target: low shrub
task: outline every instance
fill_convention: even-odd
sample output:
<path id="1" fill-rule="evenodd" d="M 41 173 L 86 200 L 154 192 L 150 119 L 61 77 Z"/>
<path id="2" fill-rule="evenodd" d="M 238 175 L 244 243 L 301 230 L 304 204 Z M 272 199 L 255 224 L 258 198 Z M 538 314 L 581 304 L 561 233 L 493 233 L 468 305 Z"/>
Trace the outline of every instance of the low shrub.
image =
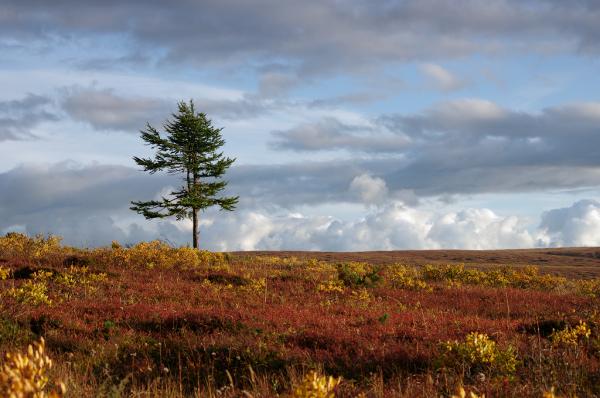
<path id="1" fill-rule="evenodd" d="M 195 249 L 188 247 L 175 248 L 170 246 L 164 242 L 156 240 L 148 242 L 141 242 L 129 248 L 123 248 L 114 241 L 107 255 L 116 263 L 129 268 L 162 269 L 178 268 L 179 269 L 194 269 L 202 267 L 219 267 L 227 264 L 225 256 L 221 253 L 217 253 Z"/>
<path id="2" fill-rule="evenodd" d="M 518 362 L 516 352 L 513 347 L 510 346 L 505 349 L 500 349 L 495 341 L 492 340 L 485 334 L 473 332 L 467 335 L 463 341 L 448 341 L 442 344 L 442 354 L 439 363 L 442 367 L 459 369 L 463 369 L 464 373 L 468 376 L 478 373 L 489 373 L 499 375 L 510 375 L 515 372 Z"/>
<path id="3" fill-rule="evenodd" d="M 52 301 L 48 294 L 48 288 L 47 281 L 52 276 L 52 272 L 42 271 L 38 271 L 33 274 L 33 279 L 27 280 L 20 286 L 9 289 L 7 293 L 19 302 L 25 304 L 30 304 L 36 306 L 42 304 L 51 305 Z"/>
<path id="4" fill-rule="evenodd" d="M 422 280 L 419 272 L 416 268 L 394 263 L 386 268 L 386 279 L 394 288 L 414 290 L 431 290 L 431 287 L 426 282 Z"/>
<path id="5" fill-rule="evenodd" d="M 352 287 L 363 286 L 370 287 L 376 284 L 380 281 L 380 268 L 379 268 L 367 263 L 357 262 L 345 262 L 337 265 L 338 277 L 346 286 Z"/>
<path id="6" fill-rule="evenodd" d="M 590 339 L 591 331 L 587 323 L 580 321 L 578 325 L 574 327 L 568 326 L 561 330 L 554 331 L 550 336 L 550 338 L 554 346 L 578 346 L 580 342 Z"/>
<path id="7" fill-rule="evenodd" d="M 0 238 L 0 253 L 7 258 L 16 257 L 28 260 L 35 261 L 39 260 L 50 254 L 56 254 L 61 252 L 61 247 L 60 243 L 62 238 L 50 235 L 46 237 L 42 235 L 37 235 L 33 237 L 29 237 L 24 234 L 11 232 Z"/>

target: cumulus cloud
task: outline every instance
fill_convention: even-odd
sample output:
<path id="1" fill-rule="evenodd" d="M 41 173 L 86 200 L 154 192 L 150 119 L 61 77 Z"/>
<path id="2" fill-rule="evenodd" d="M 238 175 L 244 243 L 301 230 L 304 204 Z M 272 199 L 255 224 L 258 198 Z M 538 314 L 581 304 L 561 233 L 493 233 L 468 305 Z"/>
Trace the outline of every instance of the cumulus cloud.
<path id="1" fill-rule="evenodd" d="M 211 248 L 219 250 L 309 250 L 348 251 L 411 249 L 469 248 L 474 249 L 511 248 L 531 247 L 534 242 L 523 221 L 515 217 L 501 217 L 487 209 L 471 209 L 457 213 L 437 213 L 424 211 L 409 207 L 399 202 L 390 202 L 387 206 L 372 209 L 365 217 L 345 221 L 323 216 L 307 216 L 296 213 L 270 214 L 261 209 L 243 210 L 239 212 L 224 214 L 209 213 L 204 216 L 210 219 L 201 233 L 204 244 Z"/>
<path id="2" fill-rule="evenodd" d="M 458 90 L 464 87 L 466 83 L 446 69 L 439 65 L 431 63 L 425 63 L 427 64 L 422 64 L 420 68 L 422 73 L 429 79 L 432 86 L 437 89 L 444 91 L 451 91 Z"/>
<path id="3" fill-rule="evenodd" d="M 46 122 L 59 120 L 53 111 L 48 107 L 53 103 L 49 97 L 29 93 L 21 99 L 10 100 L 6 101 L 0 101 L 0 141 L 30 139 L 35 137 L 32 130 L 39 125 Z"/>
<path id="4" fill-rule="evenodd" d="M 357 195 L 360 200 L 366 204 L 378 204 L 383 203 L 386 199 L 388 191 L 385 181 L 382 179 L 377 177 L 373 177 L 367 174 L 363 174 L 356 177 L 351 181 L 349 189 L 351 193 Z"/>
<path id="5" fill-rule="evenodd" d="M 540 240 L 542 244 L 550 246 L 600 246 L 600 202 L 593 200 L 581 200 L 568 207 L 555 209 L 545 212 L 542 216 L 540 227 L 541 231 Z"/>
<path id="6" fill-rule="evenodd" d="M 435 220 L 427 236 L 442 248 L 455 249 L 467 247 L 471 249 L 514 248 L 533 247 L 535 242 L 534 238 L 527 229 L 527 224 L 516 216 L 502 217 L 497 215 L 489 209 L 467 209 L 462 211 L 445 214 Z"/>
<path id="7" fill-rule="evenodd" d="M 262 206 L 245 200 L 238 211 L 232 213 L 209 210 L 201 214 L 201 237 L 204 247 L 220 250 L 288 249 L 319 250 L 367 250 L 465 248 L 477 249 L 530 247 L 536 245 L 583 245 L 598 244 L 598 229 L 600 225 L 600 203 L 593 201 L 578 202 L 570 208 L 552 210 L 544 214 L 538 231 L 531 231 L 525 220 L 514 216 L 501 216 L 488 209 L 468 209 L 456 212 L 424 210 L 390 198 L 369 208 L 362 216 L 347 220 L 324 216 L 310 216 L 275 205 Z M 63 235 L 67 243 L 86 246 L 105 245 L 116 239 L 129 243 L 158 238 L 177 244 L 185 244 L 189 241 L 190 223 L 179 223 L 169 220 L 149 222 L 128 210 L 130 200 L 154 197 L 173 183 L 173 176 L 150 176 L 123 166 L 95 165 L 84 166 L 68 163 L 46 166 L 22 166 L 0 174 L 0 231 L 18 230 L 30 233 L 53 233 Z M 355 189 L 368 201 L 378 201 L 386 190 L 382 180 L 368 175 L 360 175 L 352 179 Z"/>

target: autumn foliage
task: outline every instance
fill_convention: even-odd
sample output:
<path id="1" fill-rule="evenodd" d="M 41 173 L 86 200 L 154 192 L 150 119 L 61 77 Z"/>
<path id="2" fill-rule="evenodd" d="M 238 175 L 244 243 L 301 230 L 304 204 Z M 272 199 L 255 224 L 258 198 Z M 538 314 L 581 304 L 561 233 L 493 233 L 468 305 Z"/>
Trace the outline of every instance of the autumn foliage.
<path id="1" fill-rule="evenodd" d="M 172 247 L 162 242 L 147 242 L 126 248 L 115 242 L 109 247 L 86 250 L 62 246 L 58 238 L 10 234 L 0 239 L 0 352 L 27 351 L 27 346 L 44 339 L 43 347 L 54 365 L 43 371 L 48 384 L 66 386 L 66 396 L 273 396 L 404 397 L 457 395 L 540 397 L 545 393 L 560 396 L 600 396 L 600 284 L 598 280 L 576 280 L 530 268 L 497 267 L 483 270 L 456 264 L 416 267 L 398 263 L 382 265 L 359 262 L 331 262 L 312 259 L 235 255 Z"/>

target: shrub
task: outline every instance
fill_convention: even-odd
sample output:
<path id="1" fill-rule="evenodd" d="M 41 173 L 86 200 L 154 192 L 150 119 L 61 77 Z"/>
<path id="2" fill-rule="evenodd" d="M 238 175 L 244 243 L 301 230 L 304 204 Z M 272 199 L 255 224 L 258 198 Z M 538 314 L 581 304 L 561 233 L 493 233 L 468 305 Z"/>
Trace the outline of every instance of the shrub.
<path id="1" fill-rule="evenodd" d="M 337 265 L 338 277 L 346 286 L 354 287 L 359 286 L 373 286 L 380 280 L 379 269 L 368 263 L 356 262 L 346 262 Z"/>
<path id="2" fill-rule="evenodd" d="M 141 242 L 129 248 L 124 248 L 114 241 L 108 254 L 112 257 L 113 261 L 126 267 L 153 269 L 168 269 L 176 267 L 180 269 L 192 269 L 204 266 L 222 266 L 226 264 L 225 256 L 221 253 L 214 253 L 207 251 L 203 251 L 187 247 L 178 248 L 174 248 L 161 241 L 156 240 L 148 242 Z"/>
<path id="3" fill-rule="evenodd" d="M 353 290 L 351 293 L 351 298 L 357 302 L 362 303 L 369 303 L 373 298 L 373 297 L 366 288 L 360 288 L 357 290 Z"/>
<path id="4" fill-rule="evenodd" d="M 241 290 L 247 293 L 254 294 L 263 294 L 265 293 L 266 285 L 266 278 L 260 278 L 258 279 L 249 279 L 249 283 L 246 284 L 241 286 L 240 287 Z"/>
<path id="5" fill-rule="evenodd" d="M 431 281 L 452 282 L 456 282 L 468 284 L 481 284 L 485 277 L 485 273 L 475 269 L 466 269 L 463 264 L 451 264 L 449 265 L 436 266 L 430 265 L 425 265 L 422 269 L 422 273 L 423 279 Z"/>
<path id="6" fill-rule="evenodd" d="M 317 287 L 317 292 L 332 293 L 343 293 L 345 288 L 345 286 L 343 282 L 338 280 L 331 280 L 320 283 Z"/>
<path id="7" fill-rule="evenodd" d="M 553 332 L 550 336 L 553 345 L 558 346 L 577 346 L 583 340 L 588 340 L 591 334 L 591 331 L 588 325 L 584 322 L 580 321 L 578 325 L 574 327 L 567 326 L 565 329 Z"/>
<path id="8" fill-rule="evenodd" d="M 71 266 L 62 273 L 55 276 L 54 280 L 59 286 L 63 286 L 67 288 L 67 290 L 62 292 L 67 298 L 72 296 L 75 288 L 82 287 L 86 295 L 95 292 L 97 288 L 96 284 L 100 282 L 105 282 L 108 278 L 106 273 L 90 273 L 88 267 L 75 267 Z"/>
<path id="9" fill-rule="evenodd" d="M 2 253 L 8 257 L 20 257 L 32 260 L 39 260 L 52 253 L 60 253 L 61 248 L 60 243 L 62 238 L 55 236 L 44 237 L 43 235 L 37 235 L 31 238 L 24 234 L 11 232 L 0 238 L 0 253 Z"/>
<path id="10" fill-rule="evenodd" d="M 504 375 L 509 375 L 514 373 L 518 362 L 515 350 L 510 346 L 503 350 L 498 347 L 495 341 L 492 340 L 485 334 L 474 332 L 468 334 L 463 342 L 455 341 L 448 341 L 444 343 L 442 347 L 443 351 L 441 361 L 442 366 L 448 367 L 463 368 L 467 375 L 471 375 L 475 372 L 488 372 Z"/>
<path id="11" fill-rule="evenodd" d="M 7 268 L 0 266 L 0 281 L 8 279 L 11 274 L 11 270 Z"/>
<path id="12" fill-rule="evenodd" d="M 486 271 L 465 268 L 464 264 L 450 264 L 439 266 L 427 265 L 423 267 L 421 272 L 423 279 L 430 281 L 446 282 L 453 284 L 482 285 L 492 287 L 510 287 L 524 289 L 549 290 L 554 290 L 568 288 L 570 285 L 567 279 L 563 277 L 546 274 L 542 275 L 537 267 L 525 267 L 521 269 L 516 269 L 508 267 L 498 268 Z"/>
<path id="13" fill-rule="evenodd" d="M 580 280 L 576 282 L 576 287 L 578 292 L 583 295 L 594 298 L 600 298 L 600 279 L 593 279 L 591 280 Z"/>
<path id="14" fill-rule="evenodd" d="M 431 290 L 431 287 L 427 283 L 420 279 L 419 273 L 417 269 L 399 264 L 392 264 L 386 270 L 386 276 L 393 287 L 402 289 L 417 290 Z"/>
<path id="15" fill-rule="evenodd" d="M 47 280 L 53 275 L 52 272 L 42 271 L 38 271 L 33 274 L 33 279 L 27 281 L 18 288 L 12 288 L 8 291 L 8 295 L 14 298 L 18 301 L 25 304 L 37 305 L 44 304 L 51 305 L 52 303 L 48 295 L 48 291 Z"/>

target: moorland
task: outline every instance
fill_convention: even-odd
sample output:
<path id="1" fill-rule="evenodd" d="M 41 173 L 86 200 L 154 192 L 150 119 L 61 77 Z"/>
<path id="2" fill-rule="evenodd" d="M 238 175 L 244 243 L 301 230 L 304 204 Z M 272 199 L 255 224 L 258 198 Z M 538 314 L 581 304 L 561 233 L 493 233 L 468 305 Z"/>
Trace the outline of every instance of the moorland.
<path id="1" fill-rule="evenodd" d="M 600 397 L 600 249 L 551 249 L 488 251 L 425 251 L 342 253 L 302 252 L 252 252 L 216 253 L 188 248 L 175 248 L 157 241 L 125 247 L 116 242 L 105 248 L 83 249 L 61 245 L 59 237 L 33 237 L 12 233 L 0 238 L 0 355 L 7 353 L 0 370 L 0 393 L 20 391 L 26 396 L 178 397 L 183 396 L 210 397 L 440 397 L 462 396 L 481 397 Z"/>

